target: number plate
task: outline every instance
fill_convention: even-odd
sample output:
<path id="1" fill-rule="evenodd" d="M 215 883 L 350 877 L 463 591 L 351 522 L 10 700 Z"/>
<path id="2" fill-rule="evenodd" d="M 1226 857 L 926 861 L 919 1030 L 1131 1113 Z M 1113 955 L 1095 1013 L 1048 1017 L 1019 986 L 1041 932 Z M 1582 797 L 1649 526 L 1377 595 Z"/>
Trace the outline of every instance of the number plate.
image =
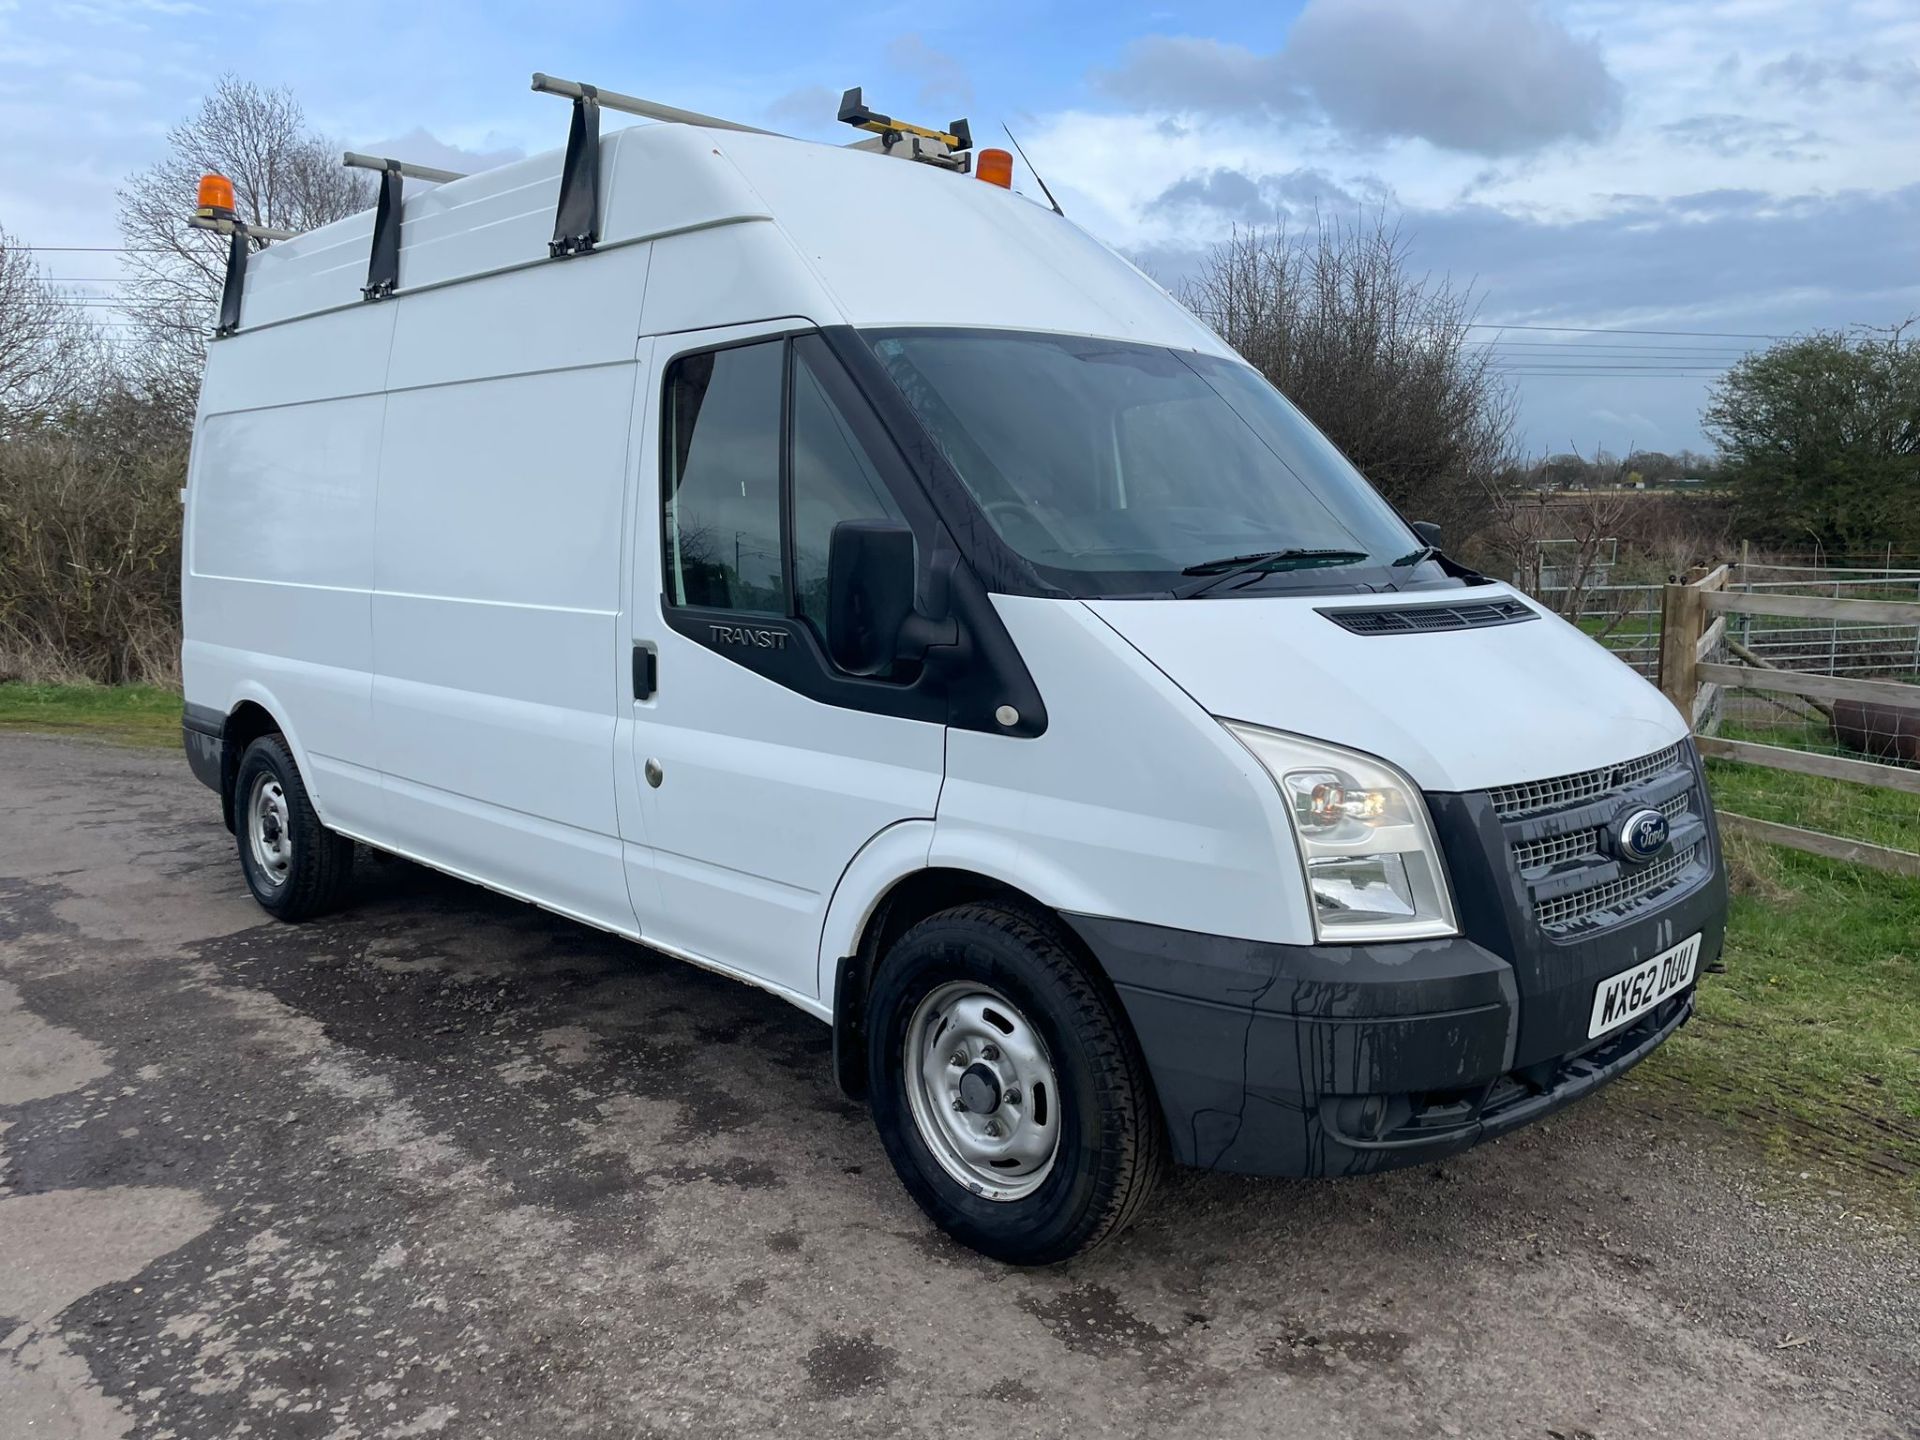
<path id="1" fill-rule="evenodd" d="M 1597 1038 L 1624 1025 L 1685 987 L 1694 977 L 1701 937 L 1698 933 L 1678 945 L 1627 970 L 1601 981 L 1597 987 L 1589 1027 L 1589 1039 Z"/>

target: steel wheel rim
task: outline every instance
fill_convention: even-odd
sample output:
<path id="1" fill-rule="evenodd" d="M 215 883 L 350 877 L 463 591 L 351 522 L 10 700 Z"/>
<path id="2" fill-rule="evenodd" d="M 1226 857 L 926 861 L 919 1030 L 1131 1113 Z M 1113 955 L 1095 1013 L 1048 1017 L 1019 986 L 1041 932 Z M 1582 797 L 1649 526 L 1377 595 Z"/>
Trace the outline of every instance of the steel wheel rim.
<path id="1" fill-rule="evenodd" d="M 1003 995 L 975 981 L 942 983 L 921 1000 L 909 1021 L 902 1059 L 909 1106 L 920 1138 L 941 1168 L 969 1191 L 994 1201 L 1016 1201 L 1033 1193 L 1051 1173 L 1060 1144 L 1060 1095 L 1054 1068 L 1036 1028 Z"/>
<path id="2" fill-rule="evenodd" d="M 263 774 L 256 779 L 249 796 L 247 810 L 248 840 L 255 867 L 270 886 L 276 888 L 285 883 L 291 868 L 293 852 L 286 795 L 281 782 L 271 774 Z"/>

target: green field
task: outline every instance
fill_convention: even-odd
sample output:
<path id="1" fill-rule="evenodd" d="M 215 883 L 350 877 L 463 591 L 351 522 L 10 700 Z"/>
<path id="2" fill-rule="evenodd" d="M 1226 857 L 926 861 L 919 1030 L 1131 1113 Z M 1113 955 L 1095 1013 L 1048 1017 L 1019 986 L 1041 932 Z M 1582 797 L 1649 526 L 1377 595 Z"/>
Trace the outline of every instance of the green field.
<path id="1" fill-rule="evenodd" d="M 27 731 L 48 734 L 71 735 L 142 747 L 181 747 L 181 700 L 178 693 L 164 688 L 140 686 L 123 687 L 8 684 L 0 684 L 0 731 Z"/>
<path id="2" fill-rule="evenodd" d="M 1624 1083 L 1622 1096 L 1682 1117 L 1706 1116 L 1756 1140 L 1795 1167 L 1866 1175 L 1903 1205 L 1920 1210 L 1920 882 L 1733 838 L 1728 845 L 1734 893 L 1723 972 L 1704 977 L 1698 1018 Z M 1920 848 L 1920 797 L 1715 760 L 1708 767 L 1717 805 L 1724 810 L 1908 848 Z M 0 730 L 32 731 L 159 748 L 179 747 L 180 697 L 165 689 L 33 686 L 0 684 Z M 1777 732 L 1738 738 L 1781 739 Z"/>
<path id="3" fill-rule="evenodd" d="M 1920 853 L 1920 795 L 1712 758 L 1706 763 L 1717 808 L 1737 814 Z M 1826 725 L 1784 717 L 1777 723 L 1761 725 L 1728 721 L 1715 732 L 1722 738 L 1829 754 L 1838 752 Z"/>
<path id="4" fill-rule="evenodd" d="M 1664 1099 L 1675 1113 L 1707 1115 L 1753 1137 L 1795 1168 L 1866 1175 L 1909 1209 L 1920 1212 L 1920 881 L 1729 837 L 1733 892 L 1723 972 L 1704 976 L 1696 1019 L 1628 1080 L 1626 1091 Z M 1715 774 L 1715 794 L 1725 809 L 1736 808 Z"/>

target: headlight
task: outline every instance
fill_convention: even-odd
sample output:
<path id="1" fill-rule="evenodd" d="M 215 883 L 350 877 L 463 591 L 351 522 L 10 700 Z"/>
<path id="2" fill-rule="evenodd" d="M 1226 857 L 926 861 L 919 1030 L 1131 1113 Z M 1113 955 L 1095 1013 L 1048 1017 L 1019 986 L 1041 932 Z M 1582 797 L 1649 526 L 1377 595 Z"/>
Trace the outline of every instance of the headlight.
<path id="1" fill-rule="evenodd" d="M 1222 721 L 1272 776 L 1281 793 L 1300 848 L 1318 938 L 1325 942 L 1400 940 L 1455 934 L 1457 925 L 1443 864 L 1422 796 L 1406 775 L 1367 755 L 1238 722 Z"/>

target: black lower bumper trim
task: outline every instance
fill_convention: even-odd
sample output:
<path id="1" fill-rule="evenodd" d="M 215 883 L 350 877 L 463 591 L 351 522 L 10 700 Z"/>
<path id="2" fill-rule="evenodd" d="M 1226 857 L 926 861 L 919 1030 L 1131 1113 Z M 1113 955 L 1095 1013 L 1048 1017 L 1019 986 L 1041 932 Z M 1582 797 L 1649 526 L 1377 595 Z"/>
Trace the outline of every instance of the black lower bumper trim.
<path id="1" fill-rule="evenodd" d="M 1357 1150 L 1401 1152 L 1406 1163 L 1430 1158 L 1437 1152 L 1451 1153 L 1540 1119 L 1606 1085 L 1648 1056 L 1692 1017 L 1696 997 L 1692 990 L 1659 1006 L 1652 1015 L 1591 1051 L 1562 1063 L 1548 1086 L 1535 1090 L 1511 1075 L 1492 1086 L 1476 1117 L 1456 1126 L 1413 1122 L 1376 1139 L 1344 1132 L 1340 1119 L 1340 1103 L 1330 1098 L 1321 1102 L 1321 1123 L 1338 1144 Z"/>
<path id="2" fill-rule="evenodd" d="M 1698 967 L 1703 974 L 1719 955 L 1724 931 L 1724 888 L 1703 885 L 1640 922 L 1517 965 L 1466 936 L 1382 945 L 1280 945 L 1082 915 L 1066 916 L 1113 982 L 1145 1056 L 1177 1161 L 1191 1166 L 1250 1174 L 1297 1176 L 1357 1174 L 1439 1159 L 1541 1117 L 1597 1089 L 1652 1052 L 1692 1014 L 1692 990 L 1671 998 L 1627 1031 L 1592 1042 L 1585 1035 L 1596 983 L 1697 933 L 1702 936 Z M 1530 1033 L 1539 1052 L 1519 1049 Z"/>

